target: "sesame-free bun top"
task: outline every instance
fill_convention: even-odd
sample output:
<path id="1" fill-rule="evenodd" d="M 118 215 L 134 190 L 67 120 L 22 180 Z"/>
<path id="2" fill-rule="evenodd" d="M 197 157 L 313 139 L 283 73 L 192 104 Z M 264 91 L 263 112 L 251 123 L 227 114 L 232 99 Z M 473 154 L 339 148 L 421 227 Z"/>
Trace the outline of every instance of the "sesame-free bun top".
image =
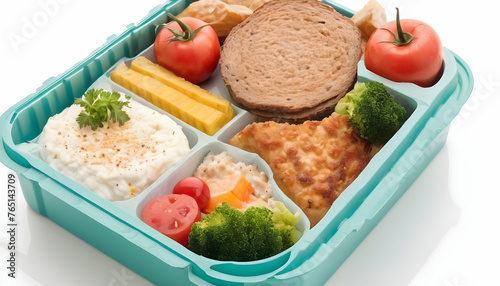
<path id="1" fill-rule="evenodd" d="M 316 0 L 272 0 L 259 8 L 249 17 L 233 29 L 226 39 L 222 48 L 220 64 L 221 74 L 234 100 L 249 110 L 262 116 L 297 120 L 314 118 L 320 109 L 322 115 L 332 112 L 337 101 L 351 89 L 356 79 L 357 64 L 362 54 L 361 45 L 361 35 L 359 30 L 350 19 L 337 12 L 333 7 Z"/>

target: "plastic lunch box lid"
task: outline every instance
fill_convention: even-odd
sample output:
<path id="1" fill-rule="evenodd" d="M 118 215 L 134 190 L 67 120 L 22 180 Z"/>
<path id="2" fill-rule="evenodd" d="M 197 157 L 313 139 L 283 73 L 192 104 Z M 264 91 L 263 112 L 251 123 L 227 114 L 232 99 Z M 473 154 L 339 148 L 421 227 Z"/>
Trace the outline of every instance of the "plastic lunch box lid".
<path id="1" fill-rule="evenodd" d="M 310 257 L 297 265 L 289 265 L 288 270 L 274 276 L 275 281 L 285 281 L 311 273 L 320 273 L 316 281 L 321 281 L 330 276 L 343 260 L 331 258 L 336 256 L 346 258 L 350 253 L 376 224 L 399 196 L 404 192 L 439 149 L 432 147 L 433 142 L 446 139 L 440 139 L 441 134 L 446 132 L 451 121 L 458 113 L 472 92 L 473 80 L 471 71 L 465 62 L 451 51 L 445 49 L 446 62 L 456 66 L 456 73 L 452 75 L 448 84 L 444 86 L 437 86 L 440 90 L 436 93 L 440 100 L 428 99 L 428 103 L 433 107 L 425 110 L 425 116 L 413 124 L 414 128 L 389 143 L 395 146 L 388 146 L 398 151 L 386 156 L 384 164 L 389 173 L 382 175 L 374 170 L 371 172 L 377 176 L 370 193 L 363 202 L 355 207 L 350 215 L 338 223 L 333 235 L 319 234 L 312 231 L 310 237 L 322 237 L 323 241 L 309 242 L 313 247 L 305 246 L 303 250 Z M 33 94 L 25 98 L 5 112 L 0 118 L 1 134 L 0 161 L 17 173 L 25 174 L 35 170 L 19 151 L 11 132 L 12 125 L 19 111 L 32 103 L 46 90 L 81 66 L 88 65 L 99 53 L 116 45 L 129 35 L 137 32 L 136 28 L 143 26 L 157 19 L 168 10 L 187 6 L 191 1 L 172 1 L 156 7 L 136 26 L 130 24 L 122 35 L 109 37 L 106 43 L 60 76 L 49 79 Z M 400 88 L 406 92 L 421 92 L 416 86 L 404 84 L 393 84 L 396 90 Z M 333 6 L 340 12 L 351 16 L 354 12 L 333 1 L 323 1 Z M 372 80 L 382 79 L 369 72 L 360 64 L 358 69 Z M 327 221 L 323 220 L 313 230 L 317 232 L 328 228 Z M 94 204 L 92 211 L 96 213 L 107 211 Z M 170 264 L 185 265 L 185 259 L 178 257 L 178 261 Z M 346 205 L 353 197 L 345 196 L 340 198 Z M 230 276 L 222 276 L 219 281 L 229 281 L 234 278 Z M 247 282 L 260 281 L 258 277 L 247 277 Z M 137 52 L 142 50 L 146 47 L 136 47 Z M 325 260 L 332 264 L 325 268 Z"/>

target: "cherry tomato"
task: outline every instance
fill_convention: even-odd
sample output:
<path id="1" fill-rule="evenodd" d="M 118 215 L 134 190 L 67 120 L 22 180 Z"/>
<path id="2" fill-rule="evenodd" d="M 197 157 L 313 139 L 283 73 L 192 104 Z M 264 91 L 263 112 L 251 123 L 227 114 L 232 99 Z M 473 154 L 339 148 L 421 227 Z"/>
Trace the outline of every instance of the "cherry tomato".
<path id="1" fill-rule="evenodd" d="M 207 205 L 210 198 L 210 191 L 208 186 L 202 179 L 195 177 L 187 177 L 180 180 L 175 186 L 173 190 L 173 194 L 185 194 L 193 197 L 196 201 L 200 209 L 204 209 Z"/>
<path id="2" fill-rule="evenodd" d="M 220 57 L 220 45 L 218 37 L 213 28 L 205 22 L 199 19 L 191 17 L 182 17 L 178 19 L 170 15 L 175 20 L 159 27 L 160 29 L 156 37 L 154 45 L 154 52 L 157 63 L 167 69 L 179 76 L 195 84 L 201 83 L 209 78 L 216 68 Z M 180 33 L 177 37 L 174 33 Z M 196 30 L 203 26 L 200 30 Z"/>
<path id="3" fill-rule="evenodd" d="M 201 219 L 201 212 L 194 198 L 187 195 L 179 194 L 169 194 L 157 198 L 150 202 L 145 208 L 142 214 L 142 220 L 147 224 L 167 236 L 181 244 L 187 247 L 188 243 L 188 238 L 193 224 Z"/>
<path id="4" fill-rule="evenodd" d="M 364 61 L 367 69 L 390 80 L 398 82 L 410 82 L 423 87 L 429 87 L 436 83 L 440 76 L 442 71 L 443 59 L 443 48 L 439 37 L 435 30 L 427 24 L 421 21 L 410 19 L 399 20 L 399 10 L 397 10 L 397 16 L 396 21 L 389 22 L 378 29 L 370 36 L 365 49 Z"/>

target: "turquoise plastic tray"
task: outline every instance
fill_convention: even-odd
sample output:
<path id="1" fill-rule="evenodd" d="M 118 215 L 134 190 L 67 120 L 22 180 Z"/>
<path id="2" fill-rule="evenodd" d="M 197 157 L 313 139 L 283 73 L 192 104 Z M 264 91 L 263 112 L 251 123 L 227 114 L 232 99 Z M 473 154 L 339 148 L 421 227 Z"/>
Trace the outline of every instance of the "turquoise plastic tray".
<path id="1" fill-rule="evenodd" d="M 384 83 L 399 102 L 407 109 L 409 117 L 404 125 L 373 159 L 359 176 L 340 196 L 323 219 L 311 230 L 307 218 L 303 215 L 298 227 L 305 233 L 297 244 L 280 254 L 263 260 L 248 262 L 215 261 L 195 254 L 145 225 L 139 218 L 143 208 L 152 199 L 169 191 L 180 178 L 190 175 L 208 152 L 226 151 L 237 160 L 255 164 L 271 178 L 276 199 L 283 201 L 291 210 L 301 212 L 299 208 L 276 187 L 270 168 L 257 156 L 225 144 L 231 137 L 257 118 L 235 104 L 230 97 L 220 76 L 215 76 L 202 86 L 231 101 L 237 113 L 236 117 L 214 136 L 208 136 L 174 118 L 182 126 L 191 147 L 189 154 L 159 178 L 156 182 L 137 197 L 123 202 L 109 202 L 51 168 L 23 145 L 37 138 L 48 119 L 70 105 L 90 87 L 101 87 L 125 92 L 153 109 L 160 110 L 109 80 L 109 73 L 116 64 L 143 55 L 152 59 L 152 45 L 154 41 L 154 25 L 165 22 L 167 12 L 177 14 L 192 2 L 180 0 L 156 7 L 136 26 L 130 25 L 122 35 L 110 37 L 105 44 L 61 75 L 47 80 L 35 93 L 28 96 L 5 112 L 0 118 L 0 161 L 18 174 L 21 187 L 27 203 L 35 211 L 47 217 L 153 283 L 160 285 L 239 285 L 243 284 L 274 285 L 323 285 L 408 188 L 444 145 L 450 124 L 471 94 L 473 82 L 471 71 L 464 61 L 448 49 L 444 48 L 444 71 L 439 83 L 429 88 L 422 88 L 412 84 L 393 82 L 369 72 L 361 61 L 358 66 L 358 81 L 376 80 Z M 325 1 L 346 16 L 353 16 L 352 11 L 332 1 Z"/>

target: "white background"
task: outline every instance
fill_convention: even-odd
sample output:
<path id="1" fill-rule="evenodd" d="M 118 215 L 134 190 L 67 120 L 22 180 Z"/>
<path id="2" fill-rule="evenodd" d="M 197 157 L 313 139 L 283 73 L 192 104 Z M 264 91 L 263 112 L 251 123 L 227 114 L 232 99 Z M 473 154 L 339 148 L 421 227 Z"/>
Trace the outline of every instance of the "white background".
<path id="1" fill-rule="evenodd" d="M 391 21 L 395 18 L 394 7 L 400 7 L 402 18 L 417 18 L 433 26 L 440 36 L 444 45 L 462 57 L 472 68 L 475 78 L 475 87 L 470 99 L 452 124 L 446 145 L 392 209 L 331 278 L 326 285 L 430 285 L 435 286 L 500 285 L 500 206 L 500 188 L 497 183 L 500 175 L 499 126 L 500 81 L 498 47 L 498 13 L 490 1 L 380 0 Z M 0 8 L 1 76 L 0 113 L 33 92 L 49 77 L 59 75 L 105 42 L 107 36 L 123 33 L 127 24 L 136 23 L 155 6 L 164 2 L 160 0 L 125 1 L 121 0 L 87 1 L 26 0 L 22 1 L 2 1 Z M 0 285 L 150 285 L 150 283 L 49 220 L 28 208 L 18 186 L 17 199 L 17 279 L 8 278 L 6 268 L 7 251 L 6 190 L 8 169 L 0 165 Z M 353 10 L 358 10 L 367 2 L 362 0 L 338 1 Z M 28 34 L 25 29 L 27 25 L 34 25 Z"/>

